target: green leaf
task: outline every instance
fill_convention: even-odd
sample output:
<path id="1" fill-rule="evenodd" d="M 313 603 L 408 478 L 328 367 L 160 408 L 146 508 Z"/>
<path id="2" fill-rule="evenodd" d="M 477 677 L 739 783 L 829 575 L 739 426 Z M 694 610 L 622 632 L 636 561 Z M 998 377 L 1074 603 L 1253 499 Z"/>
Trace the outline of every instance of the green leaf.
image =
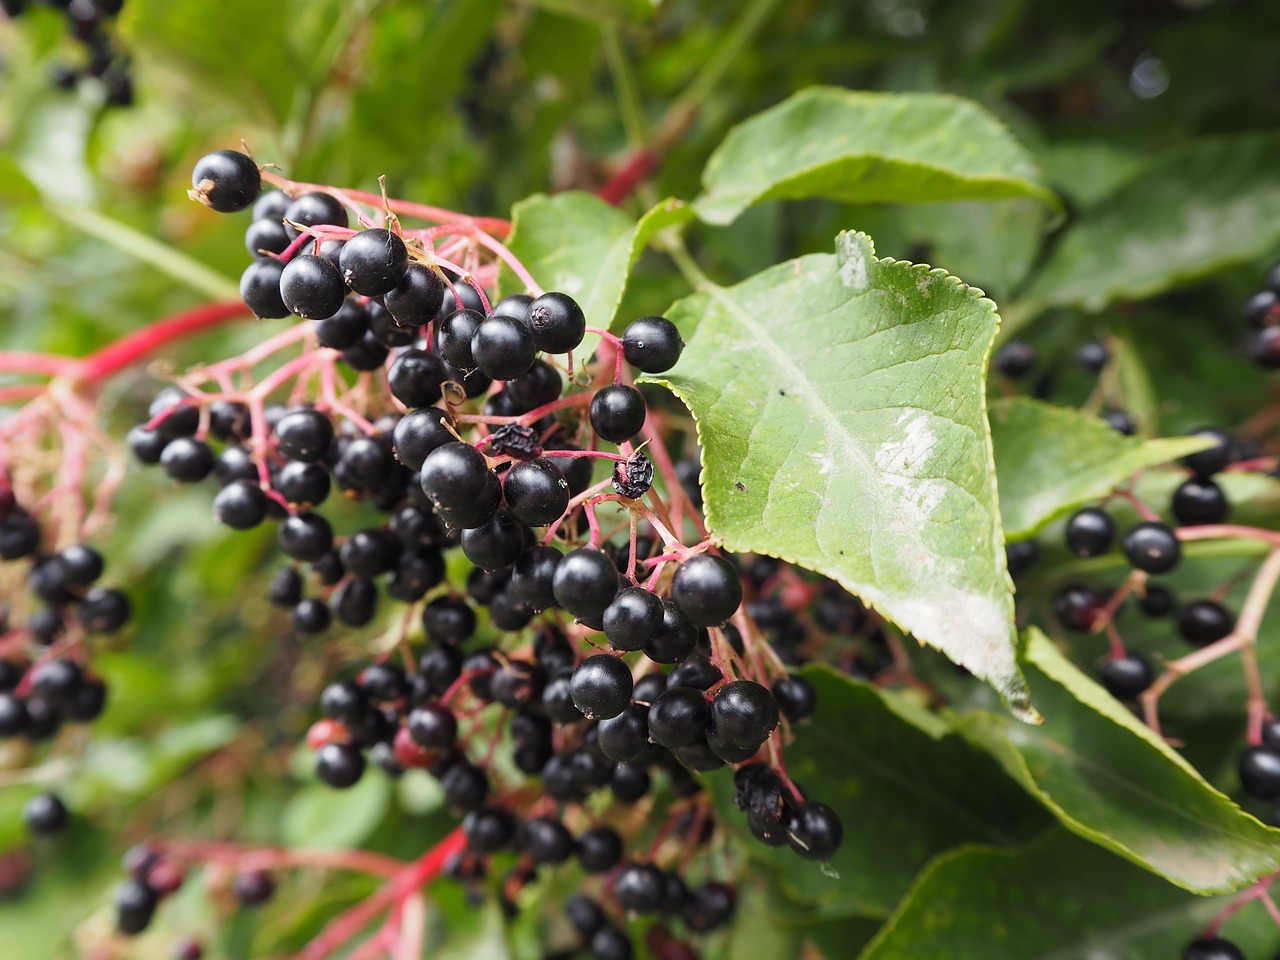
<path id="1" fill-rule="evenodd" d="M 1195 897 L 1068 834 L 1061 832 L 1021 852 L 971 847 L 948 852 L 929 865 L 873 942 L 860 956 L 861 960 L 991 960 L 1146 960 L 1157 957 L 1177 957 L 1227 901 Z M 1256 902 L 1232 919 L 1224 933 L 1253 956 L 1261 956 L 1274 945 L 1274 926 Z"/>
<path id="2" fill-rule="evenodd" d="M 1200 437 L 1142 440 L 1121 435 L 1099 419 L 1077 411 L 1025 398 L 1010 398 L 992 402 L 990 417 L 1001 513 L 1006 536 L 1012 540 L 1031 536 L 1055 517 L 1073 508 L 1100 498 L 1141 469 L 1174 460 L 1212 444 Z"/>
<path id="3" fill-rule="evenodd" d="M 870 237 L 845 233 L 837 239 L 838 256 L 812 255 L 774 267 L 732 288 L 714 288 L 677 302 L 668 313 L 688 344 L 675 369 L 650 381 L 666 384 L 689 407 L 699 425 L 707 524 L 729 549 L 775 555 L 836 579 L 903 628 L 994 685 L 1015 711 L 1029 716 L 1029 703 L 1015 661 L 1011 586 L 1005 571 L 983 385 L 990 346 L 998 320 L 993 303 L 943 271 L 875 257 Z"/>
<path id="4" fill-rule="evenodd" d="M 811 87 L 735 127 L 710 157 L 703 174 L 703 193 L 694 204 L 699 217 L 708 223 L 729 224 L 750 205 L 766 199 L 822 197 L 851 202 L 917 202 L 1034 197 L 1057 207 L 1057 197 L 1041 183 L 1032 157 L 997 119 L 975 103 L 947 95 L 927 93 L 899 94 L 857 92 L 828 87 Z"/>
<path id="5" fill-rule="evenodd" d="M 845 840 L 827 871 L 788 850 L 765 847 L 752 839 L 747 848 L 751 856 L 764 862 L 789 898 L 814 907 L 816 917 L 885 916 L 921 868 L 939 852 L 967 841 L 1016 846 L 1038 834 L 1051 821 L 1007 778 L 996 763 L 970 746 L 902 697 L 820 666 L 804 671 L 818 693 L 819 713 L 814 723 L 802 729 L 787 750 L 788 772 L 809 794 L 836 809 L 845 825 Z M 711 777 L 726 825 L 745 830 L 744 815 L 733 806 L 731 777 Z M 923 716 L 926 730 L 912 721 Z"/>
<path id="6" fill-rule="evenodd" d="M 367 841 L 387 811 L 392 791 L 385 776 L 369 775 L 361 778 L 354 787 L 344 790 L 337 790 L 319 783 L 308 783 L 289 800 L 281 815 L 282 842 L 291 846 L 343 849 L 358 847 Z"/>
<path id="7" fill-rule="evenodd" d="M 531 0 L 533 5 L 552 12 L 597 23 L 639 22 L 650 18 L 659 7 L 661 0 Z"/>
<path id="8" fill-rule="evenodd" d="M 1116 300 L 1145 298 L 1235 264 L 1247 262 L 1275 250 L 1280 241 L 1280 172 L 1274 160 L 1280 148 L 1280 134 L 1229 137 L 1202 141 L 1166 153 L 1071 225 L 1027 294 L 1028 299 L 1044 305 L 1076 304 L 1095 311 Z"/>
<path id="9" fill-rule="evenodd" d="M 508 246 L 544 290 L 557 290 L 575 297 L 584 310 L 589 325 L 608 328 L 613 324 L 631 269 L 639 255 L 658 231 L 692 220 L 692 211 L 679 200 L 664 200 L 635 222 L 621 211 L 589 193 L 572 191 L 550 197 L 539 194 L 517 204 L 513 211 L 513 232 Z M 504 293 L 524 289 L 511 271 L 504 270 L 502 283 Z"/>
<path id="10" fill-rule="evenodd" d="M 1037 728 L 1013 724 L 998 714 L 979 712 L 962 719 L 960 728 L 975 744 L 984 746 L 1070 830 L 1123 856 L 1192 892 L 1206 894 L 1232 891 L 1280 868 L 1280 830 L 1267 828 L 1212 787 L 1185 760 L 1094 681 L 1080 671 L 1036 628 L 1029 630 L 1023 659 L 1032 693 L 1046 720 Z"/>

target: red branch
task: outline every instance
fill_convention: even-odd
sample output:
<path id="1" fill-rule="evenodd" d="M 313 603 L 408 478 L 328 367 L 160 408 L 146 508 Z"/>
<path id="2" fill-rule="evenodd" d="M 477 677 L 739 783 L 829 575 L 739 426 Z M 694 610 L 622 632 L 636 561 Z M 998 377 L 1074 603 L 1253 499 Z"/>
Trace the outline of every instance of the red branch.
<path id="1" fill-rule="evenodd" d="M 656 172 L 661 158 L 658 152 L 648 149 L 638 149 L 596 192 L 597 196 L 614 206 L 620 205 L 643 182 Z"/>
<path id="2" fill-rule="evenodd" d="M 231 320 L 251 315 L 242 301 L 232 301 L 205 305 L 152 323 L 84 358 L 76 376 L 81 382 L 96 383 L 108 378 L 123 369 L 137 362 L 148 354 L 169 343 L 221 325 Z"/>

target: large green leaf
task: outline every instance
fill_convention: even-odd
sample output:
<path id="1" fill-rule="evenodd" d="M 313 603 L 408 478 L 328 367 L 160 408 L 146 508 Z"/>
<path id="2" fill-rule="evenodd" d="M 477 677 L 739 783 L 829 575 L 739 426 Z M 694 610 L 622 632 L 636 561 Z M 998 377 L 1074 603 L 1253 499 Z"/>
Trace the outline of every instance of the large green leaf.
<path id="1" fill-rule="evenodd" d="M 387 778 L 379 776 L 364 776 L 351 789 L 336 790 L 322 783 L 308 783 L 293 796 L 281 812 L 281 835 L 284 843 L 291 846 L 340 849 L 358 847 L 366 842 L 385 814 L 389 805 L 391 791 Z"/>
<path id="2" fill-rule="evenodd" d="M 1058 515 L 1074 507 L 1102 497 L 1139 470 L 1173 460 L 1211 445 L 1211 441 L 1196 437 L 1143 440 L 1122 436 L 1099 419 L 1077 411 L 1025 398 L 1011 398 L 993 402 L 990 413 L 1001 514 L 1006 537 L 1016 540 L 1033 534 Z"/>
<path id="3" fill-rule="evenodd" d="M 1028 299 L 1041 304 L 1073 304 L 1096 310 L 1115 300 L 1145 298 L 1231 265 L 1249 261 L 1280 246 L 1280 170 L 1274 160 L 1280 148 L 1280 135 L 1265 134 L 1207 140 L 1166 153 L 1071 225 L 1028 293 Z"/>
<path id="4" fill-rule="evenodd" d="M 704 453 L 703 485 L 707 524 L 730 549 L 775 555 L 835 578 L 905 629 L 994 685 L 1015 710 L 1028 715 L 1029 703 L 1015 661 L 1011 585 L 1006 575 L 985 406 L 984 378 L 990 346 L 998 320 L 993 303 L 943 271 L 877 257 L 867 235 L 843 233 L 837 240 L 837 256 L 815 255 L 778 265 L 732 288 L 712 288 L 676 303 L 669 312 L 688 344 L 676 368 L 652 381 L 667 384 L 694 413 Z"/>
<path id="5" fill-rule="evenodd" d="M 946 95 L 927 93 L 900 94 L 857 92 L 827 87 L 811 87 L 735 127 L 709 159 L 703 174 L 704 191 L 694 204 L 699 218 L 711 223 L 726 224 L 760 200 L 819 196 L 852 202 L 938 202 L 954 200 L 1036 197 L 1056 205 L 1056 197 L 1039 182 L 1039 173 L 1029 154 L 997 119 L 973 102 Z"/>
<path id="6" fill-rule="evenodd" d="M 1077 670 L 1043 634 L 1033 628 L 1029 632 L 1023 660 L 1033 695 L 1046 720 L 1040 728 L 1014 724 L 996 713 L 979 712 L 965 718 L 959 726 L 973 742 L 984 746 L 1069 829 L 1161 875 L 1178 886 L 1202 894 L 1232 891 L 1280 868 L 1280 830 L 1265 827 L 1208 784 L 1193 767 L 1089 677 Z"/>
<path id="7" fill-rule="evenodd" d="M 787 750 L 788 772 L 811 796 L 836 808 L 845 827 L 845 842 L 826 871 L 786 849 L 776 850 L 750 840 L 749 852 L 770 865 L 772 874 L 790 898 L 814 908 L 814 917 L 885 916 L 921 868 L 937 853 L 961 843 L 980 842 L 1004 846 L 1023 843 L 1051 823 L 990 758 L 975 750 L 935 719 L 898 695 L 852 679 L 824 666 L 806 670 L 818 696 L 819 713 L 814 723 L 802 729 Z M 744 829 L 744 815 L 733 808 L 731 779 L 719 776 L 712 778 L 726 823 Z"/>
<path id="8" fill-rule="evenodd" d="M 1021 852 L 969 847 L 944 854 L 928 866 L 875 940 L 860 954 L 861 960 L 992 960 L 1143 960 L 1178 957 L 1211 918 L 1226 905 L 1225 899 L 1195 897 L 1070 835 L 1060 833 Z M 1223 933 L 1252 955 L 1260 957 L 1274 945 L 1274 926 L 1256 903 L 1230 921 Z"/>
<path id="9" fill-rule="evenodd" d="M 679 200 L 665 200 L 646 213 L 639 222 L 590 193 L 571 191 L 549 197 L 539 194 L 517 204 L 513 212 L 514 229 L 508 246 L 544 290 L 557 290 L 574 296 L 582 307 L 590 325 L 605 328 L 613 324 L 632 267 L 646 245 L 659 230 L 691 220 L 693 212 Z M 502 283 L 504 293 L 524 289 L 512 272 L 504 269 Z"/>

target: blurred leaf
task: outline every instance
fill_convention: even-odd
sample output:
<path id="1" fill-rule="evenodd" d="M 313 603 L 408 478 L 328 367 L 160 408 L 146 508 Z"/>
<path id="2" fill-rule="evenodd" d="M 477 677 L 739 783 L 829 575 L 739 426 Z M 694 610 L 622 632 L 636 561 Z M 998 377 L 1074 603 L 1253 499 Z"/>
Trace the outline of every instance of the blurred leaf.
<path id="1" fill-rule="evenodd" d="M 1177 957 L 1227 901 L 1193 896 L 1069 834 L 1061 832 L 1020 852 L 967 847 L 938 856 L 924 871 L 872 944 L 859 956 L 861 960 L 990 960 L 1147 960 L 1158 957 Z M 1225 933 L 1251 956 L 1260 956 L 1274 945 L 1274 927 L 1256 902 L 1231 921 Z"/>
<path id="2" fill-rule="evenodd" d="M 803 728 L 787 752 L 788 771 L 809 795 L 837 809 L 845 828 L 844 844 L 826 871 L 816 863 L 800 859 L 788 848 L 767 848 L 752 839 L 747 848 L 753 858 L 764 862 L 790 898 L 816 907 L 816 917 L 885 916 L 924 863 L 941 851 L 968 841 L 1011 846 L 1025 841 L 1047 826 L 1047 819 L 991 761 L 953 734 L 938 733 L 936 718 L 928 717 L 924 730 L 911 721 L 917 709 L 902 704 L 902 695 L 884 692 L 822 666 L 805 670 L 817 692 L 820 712 L 813 723 Z M 732 778 L 722 773 L 710 776 L 725 823 L 745 831 L 744 815 L 733 807 Z"/>
<path id="3" fill-rule="evenodd" d="M 585 311 L 588 325 L 607 328 L 613 325 L 631 268 L 657 231 L 689 221 L 693 215 L 687 206 L 676 200 L 663 201 L 645 214 L 638 223 L 603 200 L 584 192 L 568 192 L 549 197 L 540 194 L 518 204 L 513 212 L 514 230 L 508 246 L 543 289 L 561 291 L 574 297 Z M 508 271 L 504 271 L 503 292 L 522 290 L 524 286 Z"/>
<path id="4" fill-rule="evenodd" d="M 1040 183 L 1032 158 L 1001 123 L 974 102 L 935 94 L 884 94 L 816 87 L 805 90 L 734 128 L 709 160 L 703 174 L 704 192 L 693 205 L 700 218 L 714 224 L 730 223 L 751 204 L 767 199 L 821 196 L 852 202 L 936 202 L 953 200 L 1033 197 L 1056 206 L 1056 197 Z"/>
<path id="5" fill-rule="evenodd" d="M 1040 728 L 1014 724 L 998 714 L 977 712 L 964 718 L 958 728 L 976 745 L 986 749 L 1072 832 L 1131 860 L 1192 892 L 1203 894 L 1230 892 L 1280 868 L 1280 830 L 1266 828 L 1205 782 L 1189 764 L 1104 689 L 1073 666 L 1039 630 L 1031 628 L 1023 659 L 1033 696 L 1046 720 Z"/>
<path id="6" fill-rule="evenodd" d="M 307 783 L 290 800 L 281 813 L 281 835 L 284 843 L 291 846 L 340 849 L 361 847 L 370 836 L 388 810 L 391 792 L 387 778 L 377 770 L 367 772 L 352 788 L 340 790 L 318 782 Z"/>
<path id="7" fill-rule="evenodd" d="M 677 302 L 668 314 L 688 344 L 671 372 L 646 380 L 668 385 L 695 415 L 703 452 L 702 483 L 707 524 L 731 550 L 778 556 L 836 579 L 922 642 L 933 646 L 993 685 L 1023 717 L 1032 712 L 1015 663 L 1012 589 L 1006 574 L 984 402 L 985 363 L 998 320 L 992 302 L 940 270 L 875 257 L 871 240 L 864 233 L 839 235 L 836 255 L 807 256 L 769 269 L 732 288 L 713 288 Z M 799 316 L 807 318 L 803 336 L 796 329 Z M 967 628 L 953 629 L 958 616 Z"/>
<path id="8" fill-rule="evenodd" d="M 1142 468 L 1169 462 L 1212 445 L 1212 441 L 1197 437 L 1142 440 L 1123 436 L 1097 418 L 1069 408 L 1057 407 L 1027 398 L 1009 398 L 992 402 L 990 416 L 1001 512 L 1007 539 L 1016 540 L 1032 535 L 1059 514 L 1102 497 Z"/>
<path id="9" fill-rule="evenodd" d="M 651 16 L 659 6 L 662 0 L 529 0 L 533 5 L 555 13 L 600 23 L 616 22 L 620 21 L 629 22 L 641 21 Z"/>
<path id="10" fill-rule="evenodd" d="M 1166 153 L 1069 226 L 1027 294 L 1028 299 L 1042 304 L 1075 304 L 1096 311 L 1115 300 L 1145 298 L 1274 251 L 1280 243 L 1280 171 L 1273 160 L 1280 149 L 1280 134 L 1260 134 L 1199 141 Z"/>

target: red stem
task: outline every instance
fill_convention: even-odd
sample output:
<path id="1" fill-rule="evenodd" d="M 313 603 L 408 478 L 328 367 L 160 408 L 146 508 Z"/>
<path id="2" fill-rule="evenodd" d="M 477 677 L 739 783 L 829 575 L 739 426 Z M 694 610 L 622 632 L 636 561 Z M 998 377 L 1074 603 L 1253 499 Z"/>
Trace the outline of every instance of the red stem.
<path id="1" fill-rule="evenodd" d="M 96 383 L 106 379 L 166 344 L 221 325 L 232 319 L 250 316 L 248 309 L 240 300 L 205 305 L 152 323 L 84 358 L 75 377 L 81 382 Z"/>
<path id="2" fill-rule="evenodd" d="M 645 147 L 634 152 L 628 159 L 596 192 L 597 196 L 613 206 L 619 206 L 643 182 L 655 173 L 660 163 L 660 154 Z"/>

